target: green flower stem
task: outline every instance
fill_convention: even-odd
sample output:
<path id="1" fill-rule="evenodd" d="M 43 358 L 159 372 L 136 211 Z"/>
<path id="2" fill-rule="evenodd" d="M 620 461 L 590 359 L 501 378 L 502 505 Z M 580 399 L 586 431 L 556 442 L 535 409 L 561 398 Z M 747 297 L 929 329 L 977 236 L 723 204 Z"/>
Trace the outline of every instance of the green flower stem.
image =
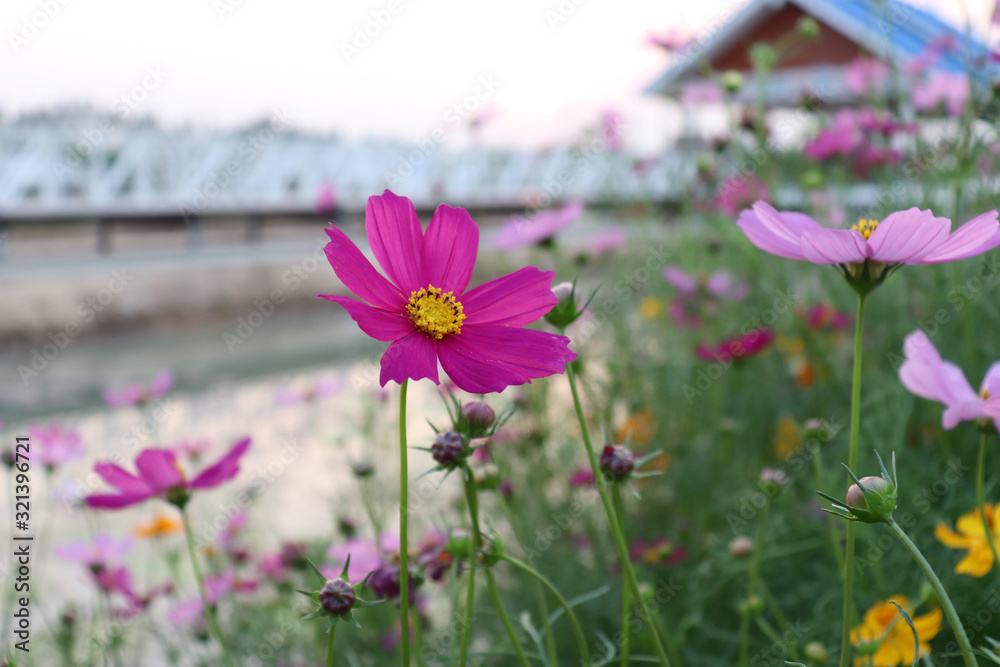
<path id="1" fill-rule="evenodd" d="M 529 565 L 510 556 L 504 555 L 500 557 L 516 567 L 529 574 L 539 583 L 545 586 L 556 598 L 569 619 L 581 653 L 581 664 L 590 666 L 591 660 L 586 639 L 579 621 L 572 608 L 561 593 L 549 579 Z"/>
<path id="2" fill-rule="evenodd" d="M 468 572 L 468 580 L 461 639 L 460 646 L 460 667 L 466 667 L 468 652 L 472 611 L 474 599 L 475 579 L 475 568 L 470 568 Z"/>
<path id="3" fill-rule="evenodd" d="M 199 563 L 196 554 L 195 545 L 188 514 L 185 508 L 181 507 L 182 522 L 184 526 L 189 554 L 203 604 L 205 615 L 212 633 L 220 645 L 226 667 L 235 667 L 224 640 L 206 591 Z"/>
<path id="4" fill-rule="evenodd" d="M 853 376 L 852 385 L 849 460 L 848 466 L 852 470 L 857 470 L 858 445 L 860 426 L 860 412 L 863 324 L 866 295 L 859 293 L 855 332 Z M 855 611 L 853 601 L 855 544 L 855 526 L 853 521 L 847 523 L 845 554 L 843 562 L 844 584 L 843 624 L 840 661 L 840 667 L 849 667 L 851 654 L 850 629 Z"/>
<path id="5" fill-rule="evenodd" d="M 958 616 L 957 612 L 941 582 L 930 565 L 916 546 L 897 523 L 890 518 L 886 523 L 890 529 L 910 552 L 920 567 L 933 589 L 955 634 L 966 667 L 978 667 L 971 644 Z"/>
<path id="6" fill-rule="evenodd" d="M 399 437 L 400 445 L 400 535 L 400 584 L 401 632 L 401 661 L 402 667 L 410 667 L 409 587 L 408 552 L 408 480 L 406 420 L 406 408 L 408 380 L 403 381 L 400 391 Z"/>
<path id="7" fill-rule="evenodd" d="M 580 399 L 572 363 L 566 364 L 566 372 L 583 438 L 599 493 L 619 555 L 626 585 L 630 586 L 632 595 L 638 603 L 641 617 L 652 639 L 657 657 L 661 666 L 669 667 L 670 663 L 646 605 L 642 601 L 641 593 L 623 533 L 616 519 L 597 456 L 594 450 Z"/>
<path id="8" fill-rule="evenodd" d="M 985 457 L 987 437 L 987 428 L 981 428 L 982 432 L 978 456 L 976 486 L 977 501 L 981 519 L 984 529 L 986 539 L 994 559 L 994 568 L 1000 575 L 1000 558 L 998 555 L 993 535 L 993 528 L 987 518 L 985 510 L 984 485 L 985 469 Z M 992 420 L 989 427 L 992 428 Z"/>
<path id="9" fill-rule="evenodd" d="M 484 568 L 488 587 L 496 609 L 520 662 L 523 667 L 530 667 L 530 665 L 503 604 L 490 567 L 486 564 Z M 464 487 L 472 525 L 472 541 L 475 555 L 473 559 L 478 560 L 478 554 L 482 544 L 482 537 L 478 517 L 478 494 L 474 476 L 470 470 L 464 468 L 465 483 Z M 468 626 L 468 614 L 472 603 L 471 594 L 467 606 L 466 628 Z M 465 652 L 463 647 L 462 664 L 464 664 Z M 470 579 L 474 576 L 474 568 L 470 573 Z M 472 588 L 470 583 L 470 594 Z"/>
<path id="10" fill-rule="evenodd" d="M 333 667 L 334 663 L 334 647 L 336 623 L 333 623 L 329 631 L 328 636 L 326 659 L 326 667 Z"/>
<path id="11" fill-rule="evenodd" d="M 764 506 L 753 549 L 748 574 L 749 578 L 746 597 L 747 603 L 753 595 L 758 585 L 762 550 L 765 541 L 767 524 L 770 510 L 770 501 Z M 741 612 L 740 641 L 739 662 L 740 667 L 746 667 L 749 663 L 749 627 L 751 615 L 748 609 L 744 608 Z"/>
<path id="12" fill-rule="evenodd" d="M 543 590 L 541 585 L 537 580 L 533 580 L 533 585 L 539 606 L 539 611 L 543 627 L 546 651 L 550 665 L 558 665 L 558 653 L 554 635 L 549 617 L 549 613 Z"/>
<path id="13" fill-rule="evenodd" d="M 621 650 L 621 654 L 622 664 L 627 665 L 630 653 L 630 629 L 629 616 L 631 611 L 630 590 L 627 585 L 623 585 L 622 590 L 622 606 L 621 631 L 622 635 Z M 612 499 L 617 519 L 624 535 L 625 528 L 623 504 L 620 483 L 612 483 Z"/>

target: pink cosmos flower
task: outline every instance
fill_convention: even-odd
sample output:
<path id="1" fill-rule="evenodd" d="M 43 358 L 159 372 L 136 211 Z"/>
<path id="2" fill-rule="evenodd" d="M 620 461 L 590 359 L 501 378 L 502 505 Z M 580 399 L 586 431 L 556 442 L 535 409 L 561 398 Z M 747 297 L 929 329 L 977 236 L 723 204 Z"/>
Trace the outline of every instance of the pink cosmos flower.
<path id="1" fill-rule="evenodd" d="M 499 231 L 493 243 L 494 248 L 504 250 L 547 242 L 553 238 L 559 231 L 577 221 L 584 211 L 584 203 L 577 201 L 568 203 L 557 209 L 544 210 L 537 212 L 529 218 L 514 216 L 507 220 Z M 453 211 L 464 211 L 464 209 L 452 209 L 445 207 Z"/>
<path id="2" fill-rule="evenodd" d="M 704 104 L 721 102 L 723 97 L 721 89 L 715 83 L 709 82 L 697 82 L 686 85 L 681 92 L 681 100 L 684 105 Z"/>
<path id="3" fill-rule="evenodd" d="M 29 453 L 29 458 L 50 469 L 81 457 L 84 453 L 81 436 L 78 431 L 69 429 L 58 423 L 52 423 L 46 426 L 38 425 L 29 427 L 29 435 L 38 453 L 36 458 L 33 451 Z"/>
<path id="4" fill-rule="evenodd" d="M 117 541 L 112 536 L 103 534 L 95 537 L 94 542 L 84 542 L 80 541 L 65 545 L 55 545 L 53 549 L 54 553 L 63 559 L 90 567 L 102 565 L 121 559 L 129 551 L 133 543 L 128 537 Z"/>
<path id="5" fill-rule="evenodd" d="M 812 306 L 805 317 L 808 327 L 813 330 L 817 330 L 827 327 L 835 329 L 842 329 L 848 327 L 851 322 L 851 317 L 837 310 L 833 307 L 825 303 L 820 302 Z"/>
<path id="6" fill-rule="evenodd" d="M 571 474 L 569 480 L 570 485 L 578 487 L 587 486 L 595 482 L 595 478 L 592 469 L 588 467 L 578 469 Z"/>
<path id="7" fill-rule="evenodd" d="M 946 408 L 942 416 L 942 427 L 950 430 L 961 422 L 992 418 L 996 426 L 1000 430 L 1000 402 L 995 398 L 990 400 L 991 395 L 1000 398 L 1000 362 L 994 363 L 988 370 L 978 393 L 974 391 L 960 368 L 954 364 L 943 360 L 931 341 L 923 331 L 917 330 L 906 337 L 904 344 L 904 355 L 906 360 L 899 368 L 899 379 L 909 391 L 924 398 L 944 404 Z"/>
<path id="8" fill-rule="evenodd" d="M 331 213 L 337 208 L 337 196 L 335 187 L 332 183 L 324 181 L 320 186 L 317 192 L 315 204 L 315 208 L 317 213 L 324 215 Z"/>
<path id="9" fill-rule="evenodd" d="M 117 509 L 141 502 L 153 496 L 163 497 L 176 504 L 186 502 L 188 492 L 192 489 L 213 487 L 231 479 L 239 472 L 239 461 L 250 445 L 250 438 L 244 438 L 236 443 L 222 459 L 204 470 L 192 480 L 188 481 L 180 468 L 175 451 L 164 449 L 145 449 L 136 459 L 138 477 L 111 463 L 97 463 L 94 470 L 112 486 L 118 489 L 119 493 L 90 495 L 84 499 L 88 506 L 112 509 Z"/>
<path id="10" fill-rule="evenodd" d="M 969 78 L 963 75 L 937 70 L 930 73 L 925 80 L 917 82 L 914 86 L 912 94 L 912 101 L 914 106 L 918 111 L 933 112 L 942 104 L 949 115 L 958 116 L 963 112 L 970 93 Z"/>
<path id="11" fill-rule="evenodd" d="M 649 34 L 647 38 L 647 43 L 670 53 L 682 50 L 687 46 L 689 39 L 681 35 L 679 31 L 675 28 L 671 27 L 662 34 Z"/>
<path id="12" fill-rule="evenodd" d="M 467 291 L 478 247 L 479 230 L 465 209 L 439 205 L 424 233 L 411 201 L 387 191 L 381 196 L 370 196 L 366 212 L 366 229 L 373 253 L 389 279 L 379 274 L 347 236 L 337 228 L 326 230 L 331 240 L 324 250 L 339 279 L 363 302 L 349 297 L 320 295 L 343 306 L 366 334 L 380 341 L 392 341 L 381 360 L 380 384 L 427 378 L 439 384 L 438 361 L 458 388 L 471 393 L 495 392 L 564 371 L 566 363 L 577 357 L 568 347 L 569 338 L 523 327 L 550 311 L 558 302 L 551 290 L 552 274 L 530 266 Z"/>
<path id="13" fill-rule="evenodd" d="M 257 589 L 258 581 L 238 578 L 232 569 L 228 569 L 221 573 L 206 575 L 204 583 L 206 596 L 210 605 L 216 605 L 231 593 L 236 592 L 248 593 Z M 174 625 L 186 625 L 197 619 L 204 618 L 204 606 L 200 595 L 179 603 L 168 615 L 168 621 Z"/>
<path id="14" fill-rule="evenodd" d="M 623 129 L 623 120 L 620 112 L 614 109 L 609 109 L 602 114 L 601 121 L 602 128 L 601 133 L 601 137 L 607 142 L 609 150 L 614 151 L 620 150 L 621 146 L 621 136 Z"/>
<path id="15" fill-rule="evenodd" d="M 735 301 L 740 301 L 746 297 L 748 293 L 748 287 L 746 283 L 736 282 L 732 275 L 725 271 L 721 270 L 712 273 L 706 279 L 704 285 L 706 291 L 711 295 L 720 299 Z"/>
<path id="16" fill-rule="evenodd" d="M 317 399 L 337 393 L 343 386 L 341 379 L 336 377 L 328 377 L 299 387 L 282 389 L 277 393 L 276 402 L 280 405 L 288 405 L 306 402 L 311 402 Z"/>
<path id="17" fill-rule="evenodd" d="M 752 330 L 745 334 L 725 339 L 716 346 L 700 344 L 696 347 L 696 355 L 702 360 L 711 362 L 723 360 L 727 361 L 742 359 L 760 353 L 769 347 L 774 339 L 774 334 L 769 328 Z"/>
<path id="18" fill-rule="evenodd" d="M 105 402 L 112 407 L 126 407 L 145 403 L 163 397 L 172 388 L 174 381 L 174 373 L 168 369 L 163 369 L 148 385 L 136 384 L 130 385 L 120 389 L 106 389 L 104 393 Z"/>
<path id="19" fill-rule="evenodd" d="M 805 214 L 794 212 L 779 212 L 765 202 L 756 202 L 752 209 L 742 211 L 737 223 L 755 246 L 777 256 L 811 262 L 815 264 L 840 266 L 843 271 L 859 271 L 866 261 L 890 267 L 906 264 L 933 264 L 960 260 L 980 254 L 1000 245 L 1000 231 L 995 210 L 979 215 L 951 234 L 951 220 L 935 217 L 931 211 L 914 208 L 892 213 L 881 222 L 862 220 L 850 229 L 827 229 Z"/>
<path id="20" fill-rule="evenodd" d="M 622 228 L 612 228 L 592 236 L 588 244 L 588 250 L 590 254 L 596 256 L 623 246 L 628 242 L 628 234 L 626 230 Z"/>
<path id="21" fill-rule="evenodd" d="M 891 69 L 887 63 L 874 58 L 856 58 L 848 64 L 845 74 L 845 81 L 849 90 L 856 95 L 862 96 L 881 89 L 891 73 Z"/>
<path id="22" fill-rule="evenodd" d="M 769 191 L 765 183 L 753 174 L 731 176 L 720 184 L 716 192 L 715 203 L 718 210 L 728 215 L 735 215 L 741 208 L 749 205 L 757 199 L 769 199 Z"/>
<path id="23" fill-rule="evenodd" d="M 353 538 L 341 543 L 334 544 L 328 550 L 327 554 L 332 564 L 320 569 L 328 578 L 336 578 L 342 570 L 344 564 L 350 555 L 348 574 L 349 581 L 360 581 L 383 565 L 383 551 L 392 551 L 393 539 L 383 534 L 381 547 L 391 547 L 384 550 L 372 540 Z M 395 540 L 395 551 L 399 549 L 398 536 Z"/>

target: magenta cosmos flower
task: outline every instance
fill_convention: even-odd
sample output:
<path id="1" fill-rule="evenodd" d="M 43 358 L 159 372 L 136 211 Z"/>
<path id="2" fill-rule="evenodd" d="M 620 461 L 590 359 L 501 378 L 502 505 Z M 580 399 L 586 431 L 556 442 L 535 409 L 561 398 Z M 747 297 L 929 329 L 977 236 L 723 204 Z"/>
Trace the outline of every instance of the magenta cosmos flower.
<path id="1" fill-rule="evenodd" d="M 104 397 L 107 404 L 112 407 L 125 407 L 144 404 L 162 397 L 167 394 L 174 384 L 174 373 L 168 369 L 163 369 L 148 385 L 140 384 L 133 384 L 120 389 L 107 389 L 104 393 Z"/>
<path id="2" fill-rule="evenodd" d="M 904 344 L 905 362 L 899 367 L 899 377 L 905 387 L 911 392 L 924 398 L 944 404 L 946 408 L 942 416 L 942 427 L 950 430 L 963 421 L 985 420 L 992 417 L 996 426 L 1000 431 L 1000 362 L 994 363 L 988 370 L 978 393 L 972 387 L 958 366 L 943 360 L 934 345 L 923 331 L 917 330 L 906 337 Z"/>
<path id="3" fill-rule="evenodd" d="M 737 223 L 755 246 L 777 256 L 838 267 L 853 287 L 866 293 L 881 283 L 893 269 L 905 264 L 933 264 L 959 260 L 983 253 L 1000 245 L 1000 226 L 996 209 L 978 216 L 951 233 L 951 221 L 946 218 L 935 217 L 931 211 L 914 208 L 892 213 L 881 222 L 864 219 L 850 229 L 827 229 L 805 214 L 794 212 L 779 212 L 765 202 L 757 201 L 751 210 L 743 210 Z"/>
<path id="4" fill-rule="evenodd" d="M 493 242 L 493 246 L 497 249 L 505 250 L 525 246 L 548 243 L 559 231 L 572 224 L 581 216 L 584 210 L 583 202 L 575 201 L 566 204 L 560 208 L 540 211 L 529 218 L 516 215 L 510 218 L 501 228 Z"/>
<path id="5" fill-rule="evenodd" d="M 141 502 L 151 497 L 159 496 L 180 507 L 186 503 L 191 489 L 214 487 L 234 477 L 239 471 L 239 461 L 250 445 L 250 438 L 244 438 L 236 443 L 224 457 L 189 481 L 181 470 L 175 451 L 166 449 L 147 449 L 140 453 L 136 460 L 137 476 L 112 463 L 97 463 L 94 470 L 120 493 L 113 494 L 97 494 L 84 498 L 88 506 L 98 508 L 117 509 Z"/>
<path id="6" fill-rule="evenodd" d="M 558 302 L 550 287 L 554 274 L 530 266 L 467 291 L 478 248 L 479 230 L 465 209 L 442 205 L 436 210 L 424 234 L 411 201 L 387 190 L 382 196 L 369 197 L 366 213 L 366 232 L 374 254 L 388 278 L 378 273 L 352 241 L 336 227 L 326 230 L 331 240 L 324 250 L 338 277 L 361 301 L 348 297 L 319 295 L 344 307 L 365 333 L 379 341 L 392 341 L 381 360 L 380 384 L 427 378 L 439 384 L 438 361 L 457 387 L 471 393 L 495 392 L 564 371 L 565 364 L 577 356 L 568 348 L 569 338 L 523 327 L 547 313 Z"/>
<path id="7" fill-rule="evenodd" d="M 32 453 L 29 457 L 51 470 L 53 468 L 83 456 L 84 450 L 80 433 L 76 430 L 67 428 L 58 423 L 52 423 L 46 426 L 36 425 L 29 427 L 29 434 L 38 453 L 36 458 Z"/>

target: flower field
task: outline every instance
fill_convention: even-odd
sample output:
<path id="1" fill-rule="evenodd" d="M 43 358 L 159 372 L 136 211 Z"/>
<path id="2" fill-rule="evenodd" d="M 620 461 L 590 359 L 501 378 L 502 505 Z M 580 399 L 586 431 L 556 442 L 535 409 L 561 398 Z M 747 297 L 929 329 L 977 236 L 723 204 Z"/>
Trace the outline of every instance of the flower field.
<path id="1" fill-rule="evenodd" d="M 703 152 L 692 187 L 676 202 L 629 202 L 614 193 L 587 204 L 545 195 L 497 228 L 478 225 L 475 213 L 447 202 L 426 213 L 392 191 L 372 192 L 361 226 L 327 225 L 325 292 L 314 306 L 337 321 L 337 344 L 354 351 L 340 364 L 321 358 L 296 371 L 190 389 L 172 369 L 106 388 L 102 407 L 2 424 L 5 466 L 12 502 L 12 538 L 32 528 L 31 558 L 9 560 L 5 581 L 31 570 L 30 653 L 18 587 L 4 586 L 6 665 L 283 665 L 510 665 L 879 666 L 1000 664 L 1000 483 L 997 431 L 1000 421 L 1000 226 L 997 214 L 998 109 L 993 87 L 970 73 L 964 84 L 928 69 L 938 53 L 906 70 L 914 89 L 905 99 L 885 91 L 888 67 L 867 57 L 852 64 L 852 83 L 864 102 L 843 107 L 806 99 L 788 122 L 811 128 L 796 148 L 780 149 L 762 107 L 733 111 L 730 134 Z M 761 47 L 750 54 L 758 75 L 770 74 L 786 53 Z M 734 73 L 720 73 L 714 93 L 726 105 L 743 83 Z M 815 24 L 798 23 L 796 38 L 815 39 Z"/>

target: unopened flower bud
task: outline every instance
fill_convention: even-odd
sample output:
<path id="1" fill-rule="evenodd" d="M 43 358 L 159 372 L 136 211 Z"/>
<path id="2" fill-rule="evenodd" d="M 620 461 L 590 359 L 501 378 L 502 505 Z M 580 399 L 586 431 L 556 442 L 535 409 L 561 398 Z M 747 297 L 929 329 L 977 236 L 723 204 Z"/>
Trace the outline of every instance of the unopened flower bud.
<path id="1" fill-rule="evenodd" d="M 560 302 L 564 302 L 574 293 L 574 287 L 572 283 L 568 282 L 563 282 L 556 285 L 551 289 L 553 293 Z"/>
<path id="2" fill-rule="evenodd" d="M 797 21 L 796 28 L 800 35 L 807 39 L 814 39 L 819 36 L 820 30 L 820 26 L 816 20 L 807 16 L 803 16 Z"/>
<path id="3" fill-rule="evenodd" d="M 335 616 L 343 616 L 349 612 L 357 599 L 354 589 L 346 580 L 339 578 L 330 580 L 325 583 L 319 594 L 321 607 L 328 613 Z"/>
<path id="4" fill-rule="evenodd" d="M 349 538 L 354 536 L 357 531 L 357 524 L 353 519 L 344 515 L 338 516 L 338 529 L 342 535 Z"/>
<path id="5" fill-rule="evenodd" d="M 577 296 L 574 284 L 564 282 L 555 286 L 552 291 L 559 301 L 544 317 L 547 322 L 556 328 L 564 329 L 577 320 L 583 313 L 583 309 L 578 309 Z"/>
<path id="6" fill-rule="evenodd" d="M 816 640 L 811 642 L 807 643 L 803 650 L 804 655 L 809 662 L 819 664 L 825 664 L 828 659 L 828 652 L 825 646 Z"/>
<path id="7" fill-rule="evenodd" d="M 473 437 L 485 434 L 494 423 L 496 419 L 495 411 L 486 403 L 482 401 L 471 401 L 462 406 L 461 413 L 462 418 L 467 421 L 473 433 Z"/>
<path id="8" fill-rule="evenodd" d="M 754 594 L 746 598 L 740 605 L 739 609 L 742 614 L 746 614 L 751 616 L 755 616 L 763 611 L 765 606 L 764 600 L 758 595 Z"/>
<path id="9" fill-rule="evenodd" d="M 458 433 L 454 431 L 446 431 L 437 435 L 431 447 L 431 452 L 434 459 L 440 464 L 445 467 L 456 466 L 462 459 L 465 448 L 465 443 L 463 437 Z"/>
<path id="10" fill-rule="evenodd" d="M 867 508 L 867 503 L 862 490 L 857 484 L 852 484 L 847 493 L 846 498 L 847 504 L 852 507 L 864 509 Z M 882 494 L 888 489 L 888 483 L 880 477 L 868 476 L 860 479 L 861 485 L 872 491 Z"/>
<path id="11" fill-rule="evenodd" d="M 738 559 L 747 557 L 753 552 L 754 544 L 751 538 L 744 536 L 737 536 L 730 541 L 728 548 L 731 556 Z"/>
<path id="12" fill-rule="evenodd" d="M 620 445 L 606 445 L 604 448 L 600 458 L 600 465 L 603 471 L 616 480 L 621 480 L 627 478 L 634 468 L 635 464 L 635 460 L 634 456 L 630 450 L 624 446 Z"/>
<path id="13" fill-rule="evenodd" d="M 744 83 L 743 76 L 738 71 L 732 70 L 728 70 L 722 75 L 721 82 L 724 89 L 730 93 L 736 93 L 743 87 Z"/>
<path id="14" fill-rule="evenodd" d="M 6 467 L 10 468 L 14 467 L 15 460 L 15 456 L 14 451 L 10 448 L 5 448 L 0 455 L 0 460 Z"/>

